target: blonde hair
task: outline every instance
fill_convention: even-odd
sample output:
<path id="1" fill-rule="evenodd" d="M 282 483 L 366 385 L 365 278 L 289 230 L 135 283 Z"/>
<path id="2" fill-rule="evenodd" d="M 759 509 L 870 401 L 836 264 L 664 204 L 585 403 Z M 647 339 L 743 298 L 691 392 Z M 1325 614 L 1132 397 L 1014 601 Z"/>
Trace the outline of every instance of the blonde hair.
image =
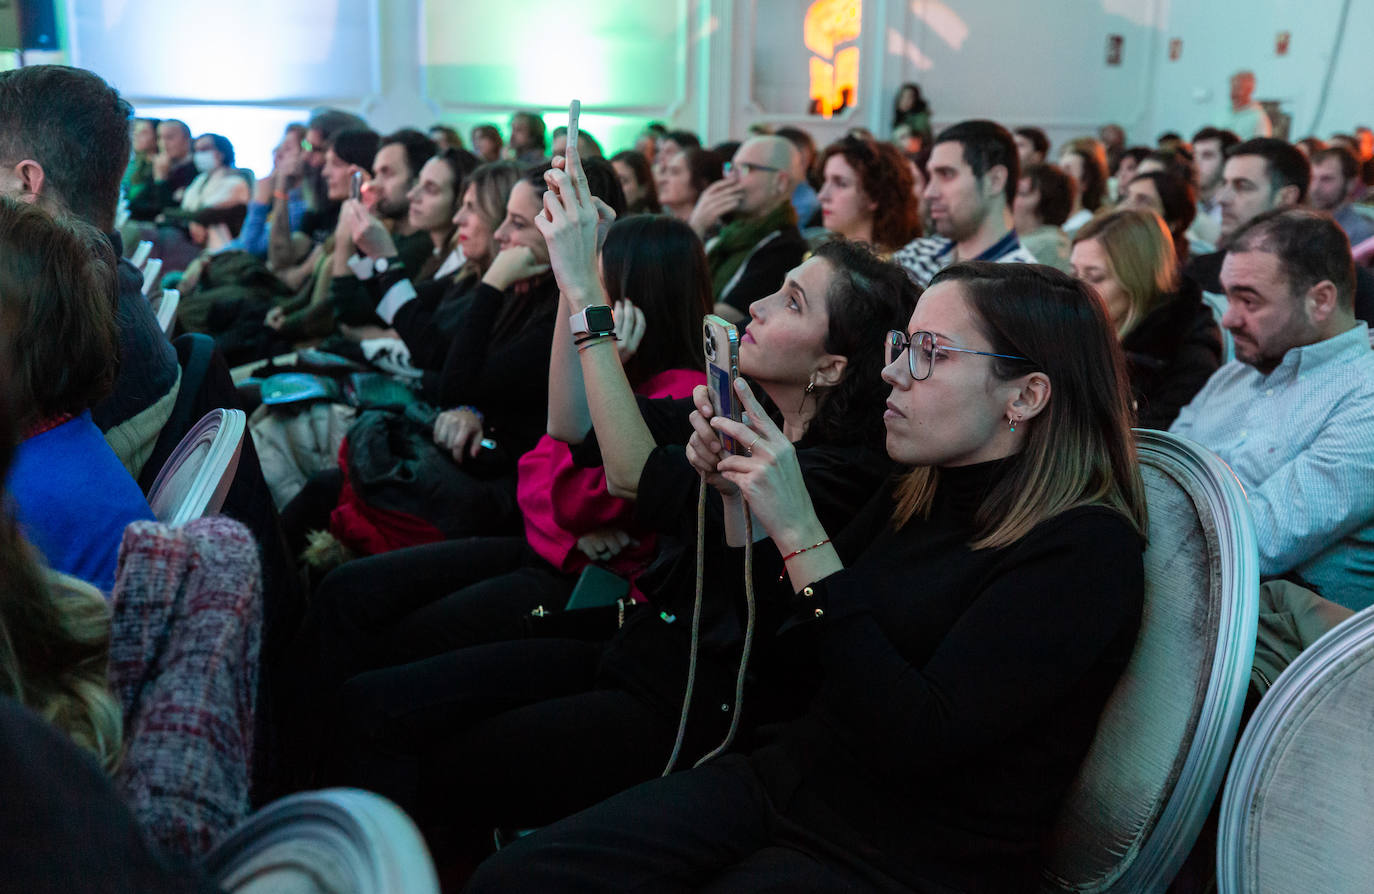
<path id="1" fill-rule="evenodd" d="M 1124 337 L 1142 320 L 1164 303 L 1178 289 L 1179 271 L 1173 238 L 1164 222 L 1155 211 L 1143 208 L 1118 209 L 1095 217 L 1078 230 L 1073 239 L 1073 245 L 1094 238 L 1100 243 L 1107 258 L 1108 273 L 1119 282 L 1129 301 L 1129 310 L 1118 331 L 1118 337 Z"/>
<path id="2" fill-rule="evenodd" d="M 111 613 L 104 596 L 89 584 L 61 574 L 43 570 L 9 518 L 5 518 L 0 549 L 0 691 L 35 711 L 96 757 L 108 773 L 117 767 L 122 751 L 122 710 L 109 688 L 108 671 Z"/>
<path id="3" fill-rule="evenodd" d="M 1136 459 L 1124 358 L 1104 309 L 1088 287 L 1050 267 L 970 261 L 944 269 L 930 283 L 958 282 L 993 353 L 1033 359 L 993 358 L 993 374 L 1004 381 L 1040 370 L 1050 379 L 1053 391 L 1044 412 L 1017 425 L 1028 429 L 1024 449 L 1012 458 L 976 512 L 974 549 L 1007 547 L 1028 534 L 1036 525 L 1074 507 L 1100 505 L 1118 511 L 1143 536 L 1147 528 L 1144 489 Z M 938 467 L 915 467 L 898 486 L 893 521 L 898 528 L 915 516 L 928 517 L 938 483 Z"/>

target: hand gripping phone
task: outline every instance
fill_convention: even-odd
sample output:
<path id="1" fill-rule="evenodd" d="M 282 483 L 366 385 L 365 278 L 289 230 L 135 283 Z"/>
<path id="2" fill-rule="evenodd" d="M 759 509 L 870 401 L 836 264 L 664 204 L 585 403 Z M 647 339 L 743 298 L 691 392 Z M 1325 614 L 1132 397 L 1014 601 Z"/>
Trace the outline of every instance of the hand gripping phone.
<path id="1" fill-rule="evenodd" d="M 707 383 L 714 413 L 741 422 L 741 409 L 733 386 L 739 374 L 739 334 L 736 326 L 717 315 L 709 314 L 703 318 L 703 350 L 706 362 Z M 727 451 L 738 454 L 745 452 L 734 439 L 721 434 L 721 441 Z"/>

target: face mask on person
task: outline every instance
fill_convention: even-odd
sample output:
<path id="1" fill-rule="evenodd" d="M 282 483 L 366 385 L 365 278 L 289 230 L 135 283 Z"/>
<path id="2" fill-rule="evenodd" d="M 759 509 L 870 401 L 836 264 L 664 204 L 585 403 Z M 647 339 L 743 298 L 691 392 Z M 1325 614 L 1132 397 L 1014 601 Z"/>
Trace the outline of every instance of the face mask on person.
<path id="1" fill-rule="evenodd" d="M 217 165 L 217 160 L 216 153 L 212 150 L 203 150 L 194 152 L 193 158 L 196 169 L 200 172 L 206 172 L 214 169 Z"/>

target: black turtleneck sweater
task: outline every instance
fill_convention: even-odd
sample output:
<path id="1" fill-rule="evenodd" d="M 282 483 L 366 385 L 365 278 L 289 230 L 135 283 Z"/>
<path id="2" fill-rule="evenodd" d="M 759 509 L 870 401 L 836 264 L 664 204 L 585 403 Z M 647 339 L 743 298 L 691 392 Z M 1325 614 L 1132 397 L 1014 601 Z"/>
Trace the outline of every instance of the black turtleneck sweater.
<path id="1" fill-rule="evenodd" d="M 943 471 L 929 519 L 914 518 L 897 531 L 892 527 L 893 487 L 884 488 L 835 541 L 847 566 L 794 597 L 795 622 L 783 625 L 779 646 L 790 637 L 794 653 L 820 666 L 820 681 L 809 711 L 749 758 L 792 835 L 828 858 L 864 865 L 917 890 L 1004 891 L 1033 889 L 1044 837 L 1093 737 L 1099 713 L 1130 656 L 1139 624 L 1143 590 L 1142 540 L 1123 516 L 1100 506 L 1072 509 L 1042 523 L 1010 547 L 973 551 L 974 514 L 988 489 L 1014 459 Z"/>

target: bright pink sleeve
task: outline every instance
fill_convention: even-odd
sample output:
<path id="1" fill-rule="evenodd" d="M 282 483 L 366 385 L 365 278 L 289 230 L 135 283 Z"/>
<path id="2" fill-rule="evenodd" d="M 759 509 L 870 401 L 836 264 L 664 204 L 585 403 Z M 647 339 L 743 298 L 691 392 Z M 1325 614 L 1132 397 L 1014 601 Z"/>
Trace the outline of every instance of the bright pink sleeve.
<path id="1" fill-rule="evenodd" d="M 633 534 L 632 525 L 634 509 L 632 502 L 611 496 L 606 492 L 604 468 L 579 468 L 572 463 L 570 454 L 565 444 L 550 483 L 554 521 L 558 526 L 578 537 L 587 532 L 603 528 L 619 528 Z M 671 369 L 654 376 L 637 389 L 638 394 L 651 398 L 690 398 L 694 386 L 706 383 L 703 370 Z"/>

